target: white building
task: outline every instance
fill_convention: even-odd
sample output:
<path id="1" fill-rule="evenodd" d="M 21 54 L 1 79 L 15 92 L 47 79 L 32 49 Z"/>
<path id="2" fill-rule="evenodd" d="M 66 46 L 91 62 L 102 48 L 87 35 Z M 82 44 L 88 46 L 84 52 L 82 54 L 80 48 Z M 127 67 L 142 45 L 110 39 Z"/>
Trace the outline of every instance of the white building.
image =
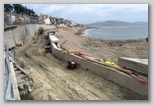
<path id="1" fill-rule="evenodd" d="M 44 19 L 44 23 L 50 25 L 50 18 L 48 16 Z"/>

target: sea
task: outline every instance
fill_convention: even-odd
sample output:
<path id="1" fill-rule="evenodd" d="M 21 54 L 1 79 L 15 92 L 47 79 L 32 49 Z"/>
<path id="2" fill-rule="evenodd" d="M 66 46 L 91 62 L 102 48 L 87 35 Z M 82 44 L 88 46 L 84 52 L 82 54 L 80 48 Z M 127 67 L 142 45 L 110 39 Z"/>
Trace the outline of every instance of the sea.
<path id="1" fill-rule="evenodd" d="M 121 40 L 132 39 L 136 39 L 147 38 L 148 36 L 148 25 L 132 25 L 116 26 L 100 26 L 94 25 L 96 26 L 87 26 L 89 27 L 93 27 L 89 29 L 88 29 L 85 31 L 84 32 L 82 35 L 85 36 L 89 36 L 95 38 L 100 38 L 106 40 Z"/>

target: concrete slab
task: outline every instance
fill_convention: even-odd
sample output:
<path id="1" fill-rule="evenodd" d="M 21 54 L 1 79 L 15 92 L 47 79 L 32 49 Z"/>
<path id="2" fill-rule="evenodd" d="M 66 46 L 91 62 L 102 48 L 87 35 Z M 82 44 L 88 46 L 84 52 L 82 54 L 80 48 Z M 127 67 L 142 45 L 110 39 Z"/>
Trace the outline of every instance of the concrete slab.
<path id="1" fill-rule="evenodd" d="M 136 58 L 132 58 L 120 57 L 118 60 L 118 65 L 124 67 L 137 71 L 145 74 L 148 74 L 148 59 L 142 59 Z"/>
<path id="2" fill-rule="evenodd" d="M 49 36 L 52 43 L 56 43 L 60 41 L 59 40 L 57 37 L 51 35 Z"/>

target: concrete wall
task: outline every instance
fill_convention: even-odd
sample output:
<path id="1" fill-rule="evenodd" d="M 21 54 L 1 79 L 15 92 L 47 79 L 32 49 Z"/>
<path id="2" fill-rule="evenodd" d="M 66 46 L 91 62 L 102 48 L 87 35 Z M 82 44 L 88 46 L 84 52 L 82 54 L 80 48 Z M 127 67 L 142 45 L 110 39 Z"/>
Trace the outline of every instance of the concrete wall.
<path id="1" fill-rule="evenodd" d="M 102 77 L 115 83 L 125 87 L 141 95 L 148 96 L 148 84 L 144 84 L 139 82 L 135 79 L 121 72 L 117 71 L 114 70 L 104 66 L 94 63 L 77 56 L 76 55 L 63 53 L 54 43 L 50 42 L 51 46 L 52 54 L 61 59 L 65 61 L 72 60 L 76 61 L 77 63 L 81 65 L 81 68 L 92 72 L 92 73 L 97 74 L 97 75 Z M 25 25 L 23 26 L 18 26 L 14 31 L 12 30 L 7 31 L 3 34 L 5 34 L 4 39 L 6 43 L 9 43 L 9 46 L 14 46 L 14 41 L 12 37 L 14 33 L 15 37 L 16 35 L 16 39 L 17 43 L 20 42 L 22 42 L 22 36 L 26 37 L 27 38 L 31 38 L 34 34 L 35 30 L 40 27 L 40 26 L 46 28 L 44 29 L 49 29 L 53 28 L 53 26 L 47 25 Z M 8 38 L 10 39 L 7 39 Z"/>
<path id="2" fill-rule="evenodd" d="M 13 28 L 4 32 L 4 42 L 6 42 L 11 47 L 15 46 L 15 41 L 14 43 L 13 35 L 15 36 L 17 44 L 18 43 L 23 43 L 23 41 L 27 40 L 27 42 L 30 42 L 31 38 L 33 37 L 35 32 L 39 27 L 43 27 L 45 29 L 51 29 L 55 27 L 56 26 L 46 25 L 32 24 L 34 25 L 28 24 L 30 25 L 21 25 L 16 28 Z"/>
<path id="3" fill-rule="evenodd" d="M 61 59 L 66 61 L 70 60 L 74 60 L 75 61 L 82 66 L 81 67 L 81 68 L 92 72 L 93 73 L 115 83 L 127 88 L 136 93 L 143 96 L 147 96 L 148 98 L 148 84 L 141 83 L 139 82 L 135 79 L 119 71 L 112 69 L 108 67 L 103 66 L 96 63 L 91 62 L 80 57 L 72 54 L 67 54 L 62 52 L 61 49 L 60 49 L 53 43 L 51 43 L 52 54 Z"/>
<path id="4" fill-rule="evenodd" d="M 129 58 L 122 57 L 118 59 L 118 63 L 120 66 L 135 70 L 142 73 L 147 74 L 148 74 L 148 59 L 144 59 L 130 58 Z"/>

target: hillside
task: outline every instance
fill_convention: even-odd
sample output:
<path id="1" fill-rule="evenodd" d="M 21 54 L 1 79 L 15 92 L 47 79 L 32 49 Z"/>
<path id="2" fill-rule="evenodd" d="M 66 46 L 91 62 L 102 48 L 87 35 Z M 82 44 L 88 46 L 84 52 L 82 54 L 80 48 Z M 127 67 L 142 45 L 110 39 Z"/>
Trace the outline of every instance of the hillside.
<path id="1" fill-rule="evenodd" d="M 100 22 L 90 23 L 92 24 L 87 24 L 87 26 L 120 26 L 133 25 L 148 25 L 148 22 L 136 22 L 132 23 L 123 21 L 113 20 L 107 20 L 109 21 Z"/>
<path id="2" fill-rule="evenodd" d="M 148 25 L 148 22 L 134 22 L 133 25 Z"/>

